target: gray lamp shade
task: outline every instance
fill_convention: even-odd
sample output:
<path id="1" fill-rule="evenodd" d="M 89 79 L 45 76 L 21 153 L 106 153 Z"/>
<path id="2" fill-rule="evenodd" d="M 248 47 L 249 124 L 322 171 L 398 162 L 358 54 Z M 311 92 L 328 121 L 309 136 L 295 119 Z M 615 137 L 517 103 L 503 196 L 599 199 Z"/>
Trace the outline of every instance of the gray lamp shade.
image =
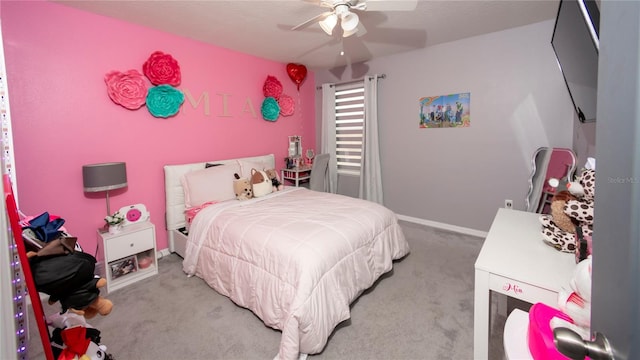
<path id="1" fill-rule="evenodd" d="M 85 192 L 99 192 L 122 188 L 127 186 L 126 165 L 124 162 L 114 162 L 110 163 L 106 163 L 83 165 L 83 184 Z"/>

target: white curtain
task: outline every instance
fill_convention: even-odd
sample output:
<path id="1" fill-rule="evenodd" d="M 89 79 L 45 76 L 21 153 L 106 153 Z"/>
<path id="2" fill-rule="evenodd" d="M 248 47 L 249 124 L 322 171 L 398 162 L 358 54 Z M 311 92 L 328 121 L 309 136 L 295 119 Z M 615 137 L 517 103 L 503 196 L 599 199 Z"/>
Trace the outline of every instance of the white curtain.
<path id="1" fill-rule="evenodd" d="M 377 85 L 378 75 L 366 76 L 364 80 L 365 110 L 364 133 L 362 148 L 362 166 L 360 179 L 359 194 L 360 198 L 381 204 L 383 204 L 383 194 L 380 161 L 378 135 L 377 98 Z"/>
<path id="2" fill-rule="evenodd" d="M 326 153 L 330 154 L 328 169 L 328 192 L 332 193 L 336 193 L 337 189 L 337 172 L 336 145 L 335 102 L 335 84 L 322 84 L 322 118 L 321 141 L 321 153 Z"/>

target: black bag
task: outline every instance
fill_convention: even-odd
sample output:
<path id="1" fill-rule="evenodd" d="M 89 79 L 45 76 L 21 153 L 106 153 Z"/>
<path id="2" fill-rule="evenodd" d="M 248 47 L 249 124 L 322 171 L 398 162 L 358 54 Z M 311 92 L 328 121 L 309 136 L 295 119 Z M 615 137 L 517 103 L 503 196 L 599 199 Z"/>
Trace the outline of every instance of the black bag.
<path id="1" fill-rule="evenodd" d="M 66 255 L 50 256 L 42 257 L 38 256 L 30 258 L 30 264 L 34 281 L 38 291 L 50 295 L 50 302 L 60 301 L 63 311 L 71 308 L 80 310 L 85 308 L 95 300 L 99 295 L 100 291 L 96 286 L 99 278 L 94 275 L 96 260 L 92 255 L 82 252 L 77 251 Z"/>

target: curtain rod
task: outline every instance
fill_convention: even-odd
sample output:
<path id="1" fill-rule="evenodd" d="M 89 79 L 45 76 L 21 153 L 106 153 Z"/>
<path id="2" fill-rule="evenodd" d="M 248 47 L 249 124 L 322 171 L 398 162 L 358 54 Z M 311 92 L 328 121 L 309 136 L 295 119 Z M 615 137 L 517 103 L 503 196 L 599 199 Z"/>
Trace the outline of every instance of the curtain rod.
<path id="1" fill-rule="evenodd" d="M 342 85 L 344 85 L 361 81 L 365 80 L 364 79 L 363 77 L 362 79 L 347 81 L 339 83 L 335 83 L 329 85 L 331 86 Z M 378 75 L 369 75 L 365 77 L 376 77 L 377 79 L 381 78 L 384 79 L 386 78 L 386 74 L 382 74 Z M 316 86 L 316 90 L 318 90 L 322 89 L 322 86 Z"/>

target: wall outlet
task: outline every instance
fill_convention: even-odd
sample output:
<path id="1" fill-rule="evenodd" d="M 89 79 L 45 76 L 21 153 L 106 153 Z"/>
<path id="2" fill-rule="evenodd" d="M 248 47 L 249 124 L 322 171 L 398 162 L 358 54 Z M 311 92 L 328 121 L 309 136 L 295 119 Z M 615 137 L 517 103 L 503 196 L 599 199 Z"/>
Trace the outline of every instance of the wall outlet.
<path id="1" fill-rule="evenodd" d="M 509 199 L 505 199 L 504 207 L 508 209 L 512 209 L 513 207 L 513 201 Z"/>

